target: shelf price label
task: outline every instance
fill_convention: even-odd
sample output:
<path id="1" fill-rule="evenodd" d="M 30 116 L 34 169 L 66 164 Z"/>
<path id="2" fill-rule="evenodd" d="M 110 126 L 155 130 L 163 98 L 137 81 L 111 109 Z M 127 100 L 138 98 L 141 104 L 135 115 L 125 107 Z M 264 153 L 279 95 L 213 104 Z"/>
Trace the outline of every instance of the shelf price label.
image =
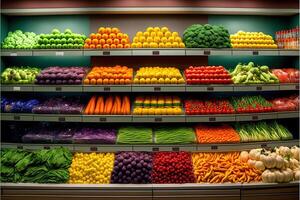
<path id="1" fill-rule="evenodd" d="M 112 89 L 109 87 L 104 87 L 104 89 L 103 90 L 107 92 L 108 92 Z"/>
<path id="2" fill-rule="evenodd" d="M 93 152 L 98 151 L 98 148 L 94 146 L 91 146 L 90 149 L 90 151 L 95 151 Z"/>
<path id="3" fill-rule="evenodd" d="M 66 121 L 65 117 L 59 117 L 58 120 L 60 122 L 65 122 Z"/>
<path id="4" fill-rule="evenodd" d="M 160 55 L 160 51 L 156 50 L 154 51 L 152 51 L 152 55 Z"/>
<path id="5" fill-rule="evenodd" d="M 154 91 L 158 92 L 161 91 L 161 87 L 154 87 Z"/>
<path id="6" fill-rule="evenodd" d="M 252 118 L 252 120 L 258 120 L 259 119 L 257 115 L 253 115 Z"/>
<path id="7" fill-rule="evenodd" d="M 62 87 L 55 87 L 55 91 L 62 91 Z"/>
<path id="8" fill-rule="evenodd" d="M 16 116 L 18 115 L 14 116 L 14 120 L 19 121 L 20 120 L 20 116 Z"/>
<path id="9" fill-rule="evenodd" d="M 157 122 L 162 122 L 162 118 L 160 117 L 155 117 L 154 121 Z"/>
<path id="10" fill-rule="evenodd" d="M 103 51 L 103 55 L 106 56 L 110 56 L 110 51 Z"/>
<path id="11" fill-rule="evenodd" d="M 13 87 L 13 91 L 20 91 L 21 89 L 21 87 L 15 86 Z"/>
<path id="12" fill-rule="evenodd" d="M 16 53 L 10 53 L 10 56 L 18 56 L 18 54 Z"/>
<path id="13" fill-rule="evenodd" d="M 259 51 L 255 50 L 257 51 L 253 51 L 252 54 L 255 55 L 259 55 Z"/>
<path id="14" fill-rule="evenodd" d="M 107 120 L 107 118 L 105 117 L 100 117 L 99 120 L 101 122 L 106 122 Z"/>
<path id="15" fill-rule="evenodd" d="M 50 146 L 45 146 L 42 148 L 49 150 L 50 148 Z"/>
<path id="16" fill-rule="evenodd" d="M 209 50 L 204 50 L 204 55 L 211 55 L 211 51 Z"/>
<path id="17" fill-rule="evenodd" d="M 210 86 L 208 86 L 207 89 L 207 91 L 214 91 L 214 87 Z"/>
<path id="18" fill-rule="evenodd" d="M 256 89 L 256 91 L 262 91 L 262 86 L 257 86 Z"/>
<path id="19" fill-rule="evenodd" d="M 64 52 L 63 51 L 61 52 L 55 52 L 55 55 L 58 56 L 64 56 Z"/>
<path id="20" fill-rule="evenodd" d="M 209 122 L 215 122 L 216 121 L 216 117 L 209 117 L 208 121 L 209 119 Z"/>
<path id="21" fill-rule="evenodd" d="M 266 143 L 262 143 L 261 146 L 261 148 L 267 148 L 267 144 Z"/>
<path id="22" fill-rule="evenodd" d="M 19 149 L 23 149 L 23 146 L 21 145 L 17 145 L 17 147 L 15 148 Z"/>
<path id="23" fill-rule="evenodd" d="M 154 152 L 158 152 L 159 151 L 159 147 L 153 147 L 152 150 Z"/>
<path id="24" fill-rule="evenodd" d="M 177 152 L 181 151 L 180 150 L 180 148 L 178 147 L 172 147 L 172 151 Z"/>
<path id="25" fill-rule="evenodd" d="M 212 145 L 211 148 L 211 150 L 217 150 L 218 148 L 218 146 L 214 145 Z"/>
<path id="26" fill-rule="evenodd" d="M 295 89 L 298 90 L 299 90 L 299 85 L 295 85 Z"/>

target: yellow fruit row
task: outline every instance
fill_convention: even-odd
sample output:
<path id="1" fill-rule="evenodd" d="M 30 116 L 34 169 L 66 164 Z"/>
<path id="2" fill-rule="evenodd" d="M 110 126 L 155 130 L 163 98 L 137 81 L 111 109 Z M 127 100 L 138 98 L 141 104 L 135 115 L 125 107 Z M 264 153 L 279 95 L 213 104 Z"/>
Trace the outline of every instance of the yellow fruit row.
<path id="1" fill-rule="evenodd" d="M 232 44 L 232 47 L 235 48 L 277 48 L 279 47 L 275 44 L 247 44 L 242 43 L 238 44 Z"/>
<path id="2" fill-rule="evenodd" d="M 166 44 L 168 42 L 172 43 L 177 42 L 178 44 L 182 43 L 182 39 L 179 37 L 172 37 L 174 36 L 168 37 L 146 37 L 143 36 L 139 37 L 134 37 L 133 39 L 133 43 L 137 43 L 139 42 L 144 43 L 148 43 L 150 44 L 152 42 L 158 43 L 162 43 Z"/>
<path id="3" fill-rule="evenodd" d="M 146 108 L 140 107 L 136 107 L 135 109 L 134 107 L 133 114 L 136 115 L 178 115 L 183 114 L 183 111 L 181 107 L 166 107 L 160 108 L 154 107 Z"/>
<path id="4" fill-rule="evenodd" d="M 145 42 L 136 42 L 138 43 L 133 42 L 131 45 L 131 48 L 185 48 L 185 44 L 183 42 L 177 43 L 179 42 L 167 42 L 165 43 L 161 42 L 157 43 L 159 42 L 149 42 L 151 43 Z"/>
<path id="5" fill-rule="evenodd" d="M 174 78 L 178 79 L 183 78 L 182 74 L 181 74 L 180 70 L 174 67 L 141 67 L 137 72 L 135 78 L 139 78 L 137 79 L 144 78 L 158 78 L 156 79 L 163 78 L 167 78 L 171 79 Z"/>
<path id="6" fill-rule="evenodd" d="M 134 78 L 134 79 L 133 83 L 136 84 L 184 84 L 185 82 L 183 78 L 178 78 L 180 79 L 174 78 L 169 79 L 171 78 Z"/>
<path id="7" fill-rule="evenodd" d="M 273 44 L 275 43 L 274 40 L 254 40 L 256 39 L 252 40 L 247 39 L 243 40 L 231 40 L 232 45 L 233 44 L 242 43 L 259 44 Z"/>
<path id="8" fill-rule="evenodd" d="M 76 153 L 73 157 L 72 163 L 69 169 L 70 176 L 69 181 L 69 183 L 74 184 L 109 184 L 114 163 L 114 157 L 115 157 L 114 153 Z"/>

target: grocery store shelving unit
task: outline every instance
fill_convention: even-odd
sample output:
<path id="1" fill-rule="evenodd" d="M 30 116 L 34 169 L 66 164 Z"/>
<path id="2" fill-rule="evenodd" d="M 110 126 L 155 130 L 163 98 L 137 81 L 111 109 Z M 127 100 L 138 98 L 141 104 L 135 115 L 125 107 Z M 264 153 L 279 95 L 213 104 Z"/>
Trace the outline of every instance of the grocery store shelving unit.
<path id="1" fill-rule="evenodd" d="M 60 199 L 100 199 L 178 200 L 214 199 L 235 200 L 263 200 L 267 198 L 271 200 L 288 199 L 299 199 L 299 182 L 284 184 L 266 184 L 262 183 L 254 184 L 173 184 L 162 185 L 158 184 L 134 185 L 121 185 L 117 184 L 97 185 L 43 184 L 1 183 L 1 197 L 5 200 L 21 200 L 42 199 L 47 200 Z M 162 57 L 209 58 L 216 56 L 238 57 L 245 56 L 261 58 L 265 56 L 275 58 L 286 57 L 290 59 L 299 59 L 299 50 L 283 49 L 231 49 L 195 48 L 167 49 L 162 49 L 35 49 L 31 50 L 25 49 L 18 50 L 14 49 L 1 49 L 1 59 L 17 59 L 27 57 L 36 58 L 49 56 L 61 59 L 72 57 L 98 57 L 102 58 L 129 57 L 125 59 L 133 59 L 137 57 L 150 57 L 157 58 Z M 292 84 L 226 85 L 135 85 L 22 85 L 1 85 L 1 92 L 13 94 L 34 93 L 56 93 L 60 94 L 69 93 L 111 93 L 116 92 L 133 94 L 146 92 L 157 93 L 163 93 L 174 92 L 183 94 L 194 93 L 229 93 L 252 92 L 278 92 L 299 91 L 299 84 Z M 235 7 L 236 1 L 233 6 L 225 8 L 216 6 L 208 7 L 186 6 L 166 6 L 159 7 L 155 6 L 117 7 L 66 7 L 53 6 L 52 8 L 2 8 L 2 15 L 13 16 L 41 16 L 62 15 L 117 14 L 184 14 L 255 15 L 288 16 L 300 14 L 297 8 L 241 8 Z M 292 119 L 299 118 L 299 111 L 283 112 L 216 115 L 144 116 L 140 115 L 112 116 L 83 115 L 36 114 L 14 113 L 1 113 L 1 122 L 38 122 L 83 123 L 90 122 L 102 124 L 107 123 L 186 123 L 207 122 L 211 123 L 219 122 L 255 121 L 273 119 Z M 164 151 L 188 151 L 193 152 L 202 151 L 206 152 L 217 151 L 234 151 L 249 150 L 255 148 L 270 148 L 283 145 L 288 146 L 299 145 L 299 139 L 283 141 L 270 141 L 229 144 L 168 144 L 164 145 L 156 144 L 137 145 L 61 144 L 43 144 L 1 143 L 2 148 L 14 148 L 31 150 L 40 149 L 49 149 L 61 146 L 67 147 L 74 152 L 106 152 L 129 151 L 147 151 L 151 152 Z M 56 1 L 46 1 L 50 4 L 55 4 Z M 158 1 L 151 1 L 150 4 Z"/>

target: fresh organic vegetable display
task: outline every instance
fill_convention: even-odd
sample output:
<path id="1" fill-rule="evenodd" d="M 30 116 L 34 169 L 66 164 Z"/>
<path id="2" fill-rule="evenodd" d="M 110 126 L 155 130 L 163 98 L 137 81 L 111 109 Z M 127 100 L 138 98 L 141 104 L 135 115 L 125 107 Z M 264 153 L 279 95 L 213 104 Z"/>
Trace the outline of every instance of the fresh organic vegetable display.
<path id="1" fill-rule="evenodd" d="M 269 100 L 273 105 L 273 110 L 276 111 L 290 111 L 299 110 L 299 103 L 300 105 L 299 95 L 293 95 L 285 97 L 280 97 Z"/>
<path id="2" fill-rule="evenodd" d="M 196 136 L 197 136 L 198 143 L 202 144 L 217 143 L 239 143 L 240 139 L 239 135 L 230 125 L 226 124 L 200 124 L 195 127 Z"/>
<path id="3" fill-rule="evenodd" d="M 184 84 L 184 79 L 181 73 L 178 68 L 174 67 L 142 67 L 138 69 L 134 78 L 134 84 Z"/>
<path id="4" fill-rule="evenodd" d="M 108 97 L 100 96 L 92 96 L 87 105 L 85 109 L 84 114 L 89 115 L 129 115 L 131 111 L 130 110 L 130 100 L 128 96 L 106 96 Z"/>
<path id="5" fill-rule="evenodd" d="M 6 49 L 32 49 L 37 43 L 39 39 L 39 36 L 32 32 L 22 32 L 21 30 L 17 30 L 13 32 L 8 32 L 8 34 L 7 36 L 2 43 L 1 48 Z"/>
<path id="6" fill-rule="evenodd" d="M 224 99 L 219 99 L 199 100 L 193 100 L 188 99 L 190 100 L 185 100 L 185 104 L 184 105 L 186 114 L 189 115 L 196 115 L 215 114 L 232 114 L 234 113 L 234 109 L 233 107 L 228 100 Z"/>
<path id="7" fill-rule="evenodd" d="M 264 122 L 260 122 L 252 123 L 254 122 L 242 123 L 236 123 L 235 128 L 239 134 L 240 138 L 241 138 L 241 142 L 263 141 L 282 140 L 286 140 L 293 139 L 293 135 L 283 126 L 275 121 L 268 122 L 262 121 Z"/>
<path id="8" fill-rule="evenodd" d="M 170 127 L 164 126 L 166 127 L 159 127 L 154 129 L 155 139 L 155 143 L 158 144 L 182 144 L 195 143 L 196 139 L 195 138 L 195 134 L 193 128 L 189 127 Z"/>
<path id="9" fill-rule="evenodd" d="M 97 33 L 91 33 L 89 37 L 85 41 L 84 48 L 91 49 L 97 49 L 106 48 L 104 49 L 111 48 L 130 48 L 130 40 L 128 34 L 124 33 L 122 33 L 120 29 L 115 27 L 99 27 Z"/>
<path id="10" fill-rule="evenodd" d="M 5 149 L 1 151 L 1 157 L 0 178 L 1 182 L 13 182 L 36 183 L 66 183 L 69 177 L 68 169 L 71 164 L 72 158 L 72 153 L 68 149 L 64 148 L 57 148 L 49 150 L 40 150 L 32 152 L 23 150 L 15 149 Z"/>
<path id="11" fill-rule="evenodd" d="M 64 32 L 61 32 L 56 28 L 52 30 L 50 34 L 40 34 L 39 37 L 38 44 L 35 45 L 34 48 L 41 49 L 76 49 L 81 48 L 83 47 L 86 36 L 82 34 L 72 33 L 71 29 L 67 29 L 66 28 Z"/>
<path id="12" fill-rule="evenodd" d="M 171 32 L 168 27 L 147 27 L 145 31 L 146 32 L 138 31 L 133 39 L 133 43 L 131 45 L 132 48 L 184 48 L 185 46 L 178 32 Z"/>
<path id="13" fill-rule="evenodd" d="M 144 184 L 151 183 L 152 160 L 152 155 L 151 153 L 141 152 L 117 152 L 115 158 L 113 172 L 111 178 L 111 183 L 128 184 Z"/>
<path id="14" fill-rule="evenodd" d="M 257 182 L 261 181 L 261 171 L 249 165 L 247 162 L 240 159 L 240 152 L 230 152 L 222 153 L 216 152 L 214 153 L 193 153 L 192 158 L 194 173 L 197 183 L 227 183 L 225 182 L 234 183 L 242 183 Z"/>
<path id="15" fill-rule="evenodd" d="M 136 115 L 179 115 L 183 113 L 183 111 L 181 105 L 181 101 L 179 97 L 175 96 L 139 96 L 135 98 L 133 114 Z"/>
<path id="16" fill-rule="evenodd" d="M 284 68 L 282 69 L 273 69 L 271 70 L 274 75 L 278 78 L 280 83 L 299 83 L 299 69 L 291 68 Z"/>
<path id="17" fill-rule="evenodd" d="M 36 83 L 39 84 L 53 84 L 57 85 L 64 84 L 82 84 L 82 81 L 87 71 L 87 69 L 83 67 L 64 67 L 52 66 L 54 67 L 49 67 L 42 70 L 41 73 L 36 76 Z"/>
<path id="18" fill-rule="evenodd" d="M 91 71 L 89 72 L 84 81 L 84 84 L 89 85 L 117 85 L 132 84 L 133 70 L 134 69 L 124 66 L 117 65 L 113 67 L 107 67 L 97 66 L 93 67 Z"/>
<path id="19" fill-rule="evenodd" d="M 231 103 L 237 113 L 252 113 L 265 112 L 269 112 L 273 111 L 273 108 L 272 103 L 268 102 L 266 99 L 259 95 L 255 96 L 251 96 L 233 97 L 231 99 Z"/>
<path id="20" fill-rule="evenodd" d="M 235 68 L 233 72 L 230 73 L 232 77 L 234 84 L 251 84 L 274 83 L 279 83 L 278 79 L 275 75 L 271 73 L 268 66 L 255 66 L 254 62 L 250 62 L 247 64 L 243 64 L 239 63 Z"/>
<path id="21" fill-rule="evenodd" d="M 30 66 L 18 67 L 15 66 L 11 67 L 5 68 L 1 75 L 1 83 L 4 84 L 33 84 L 35 81 L 36 76 L 40 73 L 40 69 L 36 67 L 28 67 Z"/>
<path id="22" fill-rule="evenodd" d="M 193 170 L 192 162 L 191 158 L 191 154 L 187 152 L 156 152 L 158 153 L 154 153 L 153 162 L 152 179 L 152 183 L 161 184 L 169 184 L 194 183 L 195 181 Z"/>
<path id="23" fill-rule="evenodd" d="M 150 128 L 139 126 L 125 126 L 127 127 L 122 127 L 118 130 L 117 143 L 120 144 L 149 144 L 153 142 L 152 139 L 152 129 Z"/>
<path id="24" fill-rule="evenodd" d="M 262 49 L 271 48 L 277 48 L 277 46 L 271 35 L 268 35 L 264 33 L 260 32 L 245 32 L 241 30 L 236 33 L 232 35 L 230 35 L 231 45 L 234 48 L 264 48 Z"/>
<path id="25" fill-rule="evenodd" d="M 68 182 L 72 184 L 109 184 L 110 182 L 111 174 L 113 169 L 114 161 L 115 156 L 114 153 L 96 153 L 92 152 L 94 153 L 75 153 L 73 157 L 72 163 L 69 169 L 70 174 L 70 178 Z"/>
<path id="26" fill-rule="evenodd" d="M 1 110 L 2 112 L 15 113 L 31 113 L 34 107 L 38 106 L 40 103 L 39 101 L 35 99 L 25 100 L 18 100 L 10 99 L 3 97 L 1 99 Z"/>
<path id="27" fill-rule="evenodd" d="M 80 101 L 79 98 L 65 97 L 62 97 L 58 98 L 51 98 L 42 103 L 37 106 L 35 106 L 32 110 L 33 113 L 42 114 L 81 114 L 83 110 L 84 106 Z"/>
<path id="28" fill-rule="evenodd" d="M 246 151 L 241 152 L 241 159 L 248 162 L 248 164 L 254 167 L 263 172 L 262 175 L 262 181 L 266 183 L 273 183 L 277 182 L 278 183 L 289 182 L 295 180 L 300 180 L 300 165 L 299 158 L 300 148 L 296 146 L 290 148 L 288 147 L 281 146 L 272 150 L 260 149 L 252 149 L 249 153 Z"/>
<path id="29" fill-rule="evenodd" d="M 204 25 L 198 24 L 194 24 L 185 29 L 185 30 L 183 34 L 183 40 L 187 48 L 229 48 L 231 47 L 228 30 L 226 29 L 222 26 L 206 24 Z"/>
<path id="30" fill-rule="evenodd" d="M 231 84 L 232 82 L 231 77 L 228 71 L 222 66 L 190 66 L 189 68 L 185 69 L 184 73 L 186 78 L 187 84 Z"/>

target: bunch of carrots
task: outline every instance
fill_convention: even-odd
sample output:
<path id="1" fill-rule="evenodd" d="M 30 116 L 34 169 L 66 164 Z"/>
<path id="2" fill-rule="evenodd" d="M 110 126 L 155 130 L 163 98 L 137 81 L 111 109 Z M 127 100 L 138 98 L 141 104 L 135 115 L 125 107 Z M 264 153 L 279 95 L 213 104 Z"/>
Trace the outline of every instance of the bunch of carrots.
<path id="1" fill-rule="evenodd" d="M 192 161 L 193 165 L 194 173 L 197 183 L 223 183 L 227 182 L 232 183 L 242 183 L 257 182 L 261 181 L 261 171 L 251 166 L 246 162 L 240 161 L 240 152 L 234 152 L 220 153 L 192 153 Z"/>
<path id="2" fill-rule="evenodd" d="M 195 127 L 196 136 L 197 136 L 198 143 L 239 143 L 240 139 L 239 135 L 230 125 L 226 124 L 214 124 L 210 125 L 204 124 L 200 124 Z"/>
<path id="3" fill-rule="evenodd" d="M 89 115 L 129 115 L 130 113 L 130 100 L 128 96 L 124 96 L 122 97 L 118 96 L 112 97 L 114 96 L 109 96 L 105 98 L 104 96 L 92 96 L 88 103 L 84 112 L 84 114 Z"/>

